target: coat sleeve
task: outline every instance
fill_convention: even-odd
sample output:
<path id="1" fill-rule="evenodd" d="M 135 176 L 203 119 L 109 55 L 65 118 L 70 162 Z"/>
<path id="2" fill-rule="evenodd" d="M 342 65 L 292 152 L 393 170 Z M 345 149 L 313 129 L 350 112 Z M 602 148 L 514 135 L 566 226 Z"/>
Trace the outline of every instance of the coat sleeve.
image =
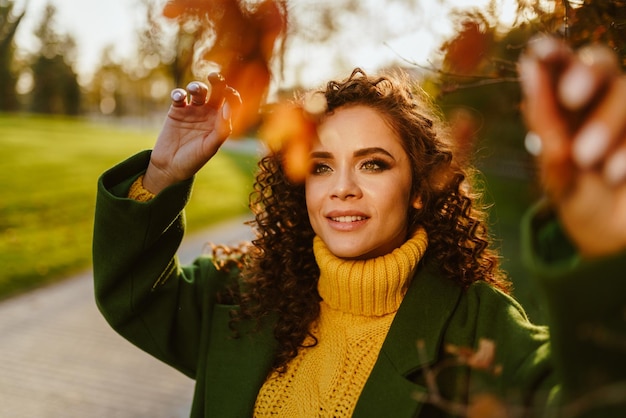
<path id="1" fill-rule="evenodd" d="M 544 206 L 539 205 L 529 212 L 522 225 L 523 257 L 543 295 L 548 314 L 553 365 L 561 390 L 560 410 L 576 416 L 626 416 L 626 320 L 626 254 L 622 253 L 600 259 L 586 260 L 580 258 L 557 221 Z"/>
<path id="2" fill-rule="evenodd" d="M 192 179 L 167 188 L 149 202 L 139 202 L 126 198 L 130 185 L 147 167 L 150 153 L 146 151 L 133 157 L 104 173 L 98 183 L 93 240 L 93 270 L 96 302 L 103 316 L 116 331 L 138 347 L 193 378 L 196 376 L 203 338 L 208 334 L 216 291 L 227 279 L 227 275 L 217 271 L 209 258 L 201 257 L 189 266 L 181 267 L 175 254 L 183 237 L 185 223 L 183 210 L 191 191 Z"/>

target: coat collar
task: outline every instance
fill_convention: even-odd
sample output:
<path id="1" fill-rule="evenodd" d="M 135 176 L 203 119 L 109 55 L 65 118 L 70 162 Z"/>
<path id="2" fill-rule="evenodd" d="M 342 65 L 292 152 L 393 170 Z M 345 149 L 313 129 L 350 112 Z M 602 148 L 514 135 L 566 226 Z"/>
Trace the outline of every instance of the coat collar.
<path id="1" fill-rule="evenodd" d="M 415 396 L 418 392 L 425 393 L 426 389 L 410 381 L 407 376 L 423 367 L 433 363 L 437 360 L 446 326 L 457 305 L 463 289 L 438 274 L 434 266 L 423 266 L 415 276 L 395 317 L 370 376 L 361 394 L 353 416 L 384 416 L 394 410 L 394 416 L 416 416 L 421 407 L 421 403 Z M 422 346 L 418 351 L 418 341 Z"/>
<path id="2" fill-rule="evenodd" d="M 425 393 L 426 389 L 410 381 L 406 376 L 436 361 L 447 323 L 457 304 L 462 290 L 432 269 L 425 266 L 419 269 L 411 284 L 395 317 L 370 376 L 360 396 L 353 417 L 370 417 L 388 416 L 392 410 L 394 416 L 417 416 L 422 403 L 415 398 L 416 393 Z M 192 415 L 251 416 L 257 394 L 271 365 L 277 345 L 272 334 L 274 320 L 270 320 L 261 332 L 235 339 L 228 338 L 229 329 L 224 327 L 223 335 L 214 336 L 213 341 L 222 341 L 218 348 L 209 347 L 207 370 L 201 385 L 197 387 Z M 228 324 L 228 312 L 230 307 L 216 308 L 215 316 L 223 317 L 217 323 Z M 424 341 L 423 350 L 419 353 L 417 347 L 417 341 Z"/>

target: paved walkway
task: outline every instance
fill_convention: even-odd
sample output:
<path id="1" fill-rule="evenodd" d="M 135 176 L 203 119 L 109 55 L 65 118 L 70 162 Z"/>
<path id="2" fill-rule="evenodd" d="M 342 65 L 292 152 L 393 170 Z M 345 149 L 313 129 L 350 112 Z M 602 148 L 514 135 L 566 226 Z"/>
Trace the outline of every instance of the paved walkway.
<path id="1" fill-rule="evenodd" d="M 97 310 L 94 300 L 91 271 L 59 283 L 0 303 L 0 417 L 15 418 L 99 417 L 114 418 L 169 418 L 188 417 L 193 389 L 193 381 L 138 349 L 111 330 Z M 231 243 L 249 239 L 250 230 L 238 219 L 186 239 L 179 255 L 183 262 L 188 262 L 202 252 L 206 242 Z"/>

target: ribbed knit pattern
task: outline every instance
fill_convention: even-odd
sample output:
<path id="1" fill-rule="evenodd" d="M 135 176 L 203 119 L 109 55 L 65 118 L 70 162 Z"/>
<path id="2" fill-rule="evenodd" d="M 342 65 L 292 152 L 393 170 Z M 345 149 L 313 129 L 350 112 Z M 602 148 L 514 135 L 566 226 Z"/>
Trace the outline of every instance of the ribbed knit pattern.
<path id="1" fill-rule="evenodd" d="M 154 198 L 156 194 L 154 194 L 143 187 L 143 175 L 142 175 L 136 179 L 131 186 L 128 193 L 128 198 L 141 202 L 146 202 Z"/>
<path id="2" fill-rule="evenodd" d="M 390 254 L 370 260 L 346 260 L 335 257 L 317 236 L 314 241 L 314 253 L 321 272 L 318 287 L 322 299 L 320 317 L 311 331 L 318 339 L 318 344 L 313 347 L 300 350 L 298 356 L 289 363 L 287 371 L 283 374 L 275 373 L 269 377 L 258 394 L 255 407 L 255 416 L 310 417 L 348 417 L 352 415 L 359 396 L 372 370 L 392 321 L 401 303 L 411 277 L 427 246 L 426 232 L 420 229 L 411 239 Z M 304 344 L 311 343 L 310 339 Z"/>

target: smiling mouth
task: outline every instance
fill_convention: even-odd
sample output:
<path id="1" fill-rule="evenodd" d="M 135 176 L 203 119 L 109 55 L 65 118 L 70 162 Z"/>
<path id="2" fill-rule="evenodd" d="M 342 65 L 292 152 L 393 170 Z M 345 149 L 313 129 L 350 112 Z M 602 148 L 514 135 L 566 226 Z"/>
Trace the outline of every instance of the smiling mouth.
<path id="1" fill-rule="evenodd" d="M 344 223 L 349 223 L 361 221 L 367 219 L 366 217 L 362 216 L 341 216 L 337 217 L 331 217 L 330 219 L 335 222 Z"/>

